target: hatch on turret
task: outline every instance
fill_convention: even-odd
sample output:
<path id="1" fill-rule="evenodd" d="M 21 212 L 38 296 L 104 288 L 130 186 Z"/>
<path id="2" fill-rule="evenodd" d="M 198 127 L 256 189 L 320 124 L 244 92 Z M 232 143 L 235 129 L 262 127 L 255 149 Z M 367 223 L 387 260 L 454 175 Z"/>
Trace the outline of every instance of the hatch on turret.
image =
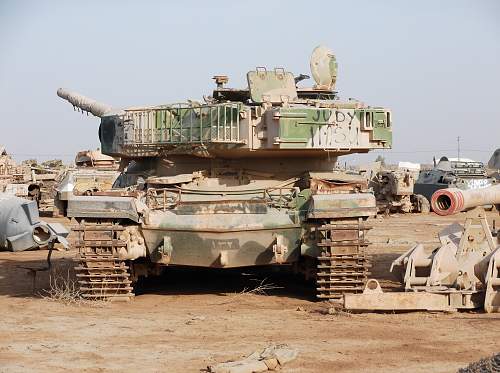
<path id="1" fill-rule="evenodd" d="M 278 104 L 295 101 L 298 99 L 294 76 L 291 72 L 287 72 L 282 68 L 276 68 L 272 71 L 268 71 L 263 67 L 257 67 L 256 71 L 251 71 L 247 73 L 247 77 L 251 100 L 255 103 L 259 103 L 268 102 L 274 104 Z"/>

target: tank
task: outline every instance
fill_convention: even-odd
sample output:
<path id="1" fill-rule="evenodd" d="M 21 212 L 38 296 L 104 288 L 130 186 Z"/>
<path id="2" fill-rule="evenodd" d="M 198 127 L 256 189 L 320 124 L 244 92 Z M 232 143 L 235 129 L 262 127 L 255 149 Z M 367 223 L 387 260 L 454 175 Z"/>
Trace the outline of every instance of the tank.
<path id="1" fill-rule="evenodd" d="M 109 297 L 129 298 L 133 296 L 133 284 L 142 276 L 158 273 L 166 265 L 229 268 L 267 265 L 290 266 L 316 280 L 317 296 L 324 299 L 339 299 L 343 292 L 361 292 L 368 275 L 366 220 L 377 213 L 376 202 L 364 178 L 337 171 L 335 167 L 338 156 L 355 153 L 365 153 L 373 149 L 390 149 L 392 142 L 391 112 L 383 107 L 369 106 L 357 100 L 340 101 L 335 90 L 337 71 L 336 57 L 327 47 L 319 46 L 312 53 L 310 66 L 315 85 L 308 87 L 301 86 L 308 75 L 295 76 L 283 68 L 268 69 L 260 67 L 247 73 L 247 86 L 243 88 L 228 88 L 228 76 L 218 75 L 213 77 L 216 87 L 203 101 L 125 108 L 113 108 L 64 89 L 58 89 L 58 95 L 83 112 L 89 112 L 100 118 L 99 135 L 102 153 L 121 159 L 119 176 L 111 190 L 83 196 L 72 195 L 68 200 L 67 214 L 81 223 L 75 228 L 76 246 L 79 251 L 77 269 L 83 295 L 88 298 Z"/>
<path id="2" fill-rule="evenodd" d="M 496 182 L 495 178 L 488 176 L 484 163 L 462 158 L 452 158 L 442 157 L 432 170 L 425 170 L 421 171 L 417 180 L 414 186 L 414 192 L 423 196 L 430 202 L 432 196 L 437 190 L 447 188 L 457 188 L 463 190 L 484 188 L 494 184 Z"/>

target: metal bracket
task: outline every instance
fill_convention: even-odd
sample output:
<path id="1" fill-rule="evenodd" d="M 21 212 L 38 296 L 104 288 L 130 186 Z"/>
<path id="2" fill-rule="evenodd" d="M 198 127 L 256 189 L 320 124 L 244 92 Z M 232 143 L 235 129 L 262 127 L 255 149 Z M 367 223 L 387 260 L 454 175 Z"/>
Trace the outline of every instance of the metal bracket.
<path id="1" fill-rule="evenodd" d="M 163 241 L 163 245 L 159 246 L 157 250 L 153 251 L 152 256 L 151 254 L 151 259 L 154 263 L 165 264 L 170 264 L 173 248 L 171 241 L 171 238 L 168 236 L 164 236 Z"/>

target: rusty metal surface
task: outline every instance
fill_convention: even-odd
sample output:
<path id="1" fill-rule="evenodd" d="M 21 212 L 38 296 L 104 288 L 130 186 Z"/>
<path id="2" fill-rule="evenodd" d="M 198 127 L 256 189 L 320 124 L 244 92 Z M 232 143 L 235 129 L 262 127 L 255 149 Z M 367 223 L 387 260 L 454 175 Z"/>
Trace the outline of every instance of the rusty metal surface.
<path id="1" fill-rule="evenodd" d="M 474 309 L 480 307 L 483 303 L 482 299 L 475 294 L 432 293 L 428 292 L 387 292 L 383 293 L 361 294 L 344 294 L 344 305 L 345 309 L 355 311 L 455 311 L 461 309 Z"/>
<path id="2" fill-rule="evenodd" d="M 317 297 L 321 299 L 339 299 L 343 294 L 352 293 L 358 293 L 363 290 L 369 274 L 369 256 L 366 251 L 369 242 L 366 238 L 366 232 L 369 228 L 361 218 L 355 218 L 350 221 L 344 221 L 341 223 L 334 222 L 317 227 L 316 231 L 319 235 L 319 240 L 318 245 L 321 251 L 318 260 L 316 276 L 317 292 Z"/>
<path id="3" fill-rule="evenodd" d="M 98 217 L 119 219 L 117 218 L 129 219 L 132 221 L 139 222 L 139 215 L 136 208 L 135 199 L 131 197 L 99 196 L 75 196 L 68 200 L 67 217 L 88 218 Z"/>
<path id="4" fill-rule="evenodd" d="M 80 252 L 75 259 L 76 267 L 75 266 L 76 275 L 81 293 L 84 298 L 93 299 L 116 299 L 129 300 L 134 296 L 129 268 L 124 261 L 120 259 L 119 251 L 124 249 L 127 243 L 119 239 L 119 235 L 125 228 L 117 224 L 107 223 L 102 224 L 84 222 L 73 229 L 77 234 L 77 239 L 76 246 Z"/>
<path id="5" fill-rule="evenodd" d="M 322 194 L 312 195 L 308 213 L 308 218 L 313 219 L 334 218 L 357 217 L 367 217 L 376 215 L 377 212 L 375 198 L 371 193 L 357 193 L 349 194 L 339 193 L 337 194 Z"/>
<path id="6" fill-rule="evenodd" d="M 498 312 L 500 308 L 500 287 L 499 270 L 500 262 L 498 240 L 493 237 L 483 209 L 478 207 L 468 213 L 463 227 L 455 223 L 443 230 L 439 235 L 439 239 L 442 245 L 429 255 L 422 244 L 415 245 L 394 261 L 391 266 L 391 271 L 404 286 L 405 290 L 414 293 L 419 292 L 446 295 L 453 306 L 458 309 L 483 307 L 486 312 Z"/>

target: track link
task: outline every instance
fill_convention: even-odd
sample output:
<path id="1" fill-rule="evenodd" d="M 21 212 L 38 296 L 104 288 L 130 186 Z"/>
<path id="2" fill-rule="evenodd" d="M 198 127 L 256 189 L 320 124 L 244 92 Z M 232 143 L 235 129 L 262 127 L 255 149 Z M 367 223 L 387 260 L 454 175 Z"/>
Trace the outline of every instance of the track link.
<path id="1" fill-rule="evenodd" d="M 369 261 L 370 257 L 366 254 L 366 249 L 369 243 L 365 238 L 367 233 L 365 232 L 371 228 L 365 224 L 361 218 L 350 221 L 334 222 L 317 227 L 320 237 L 318 245 L 321 249 L 321 253 L 318 258 L 316 275 L 317 293 L 317 297 L 323 299 L 340 299 L 344 293 L 357 293 L 363 290 L 369 274 Z"/>
<path id="2" fill-rule="evenodd" d="M 129 300 L 134 297 L 132 285 L 130 278 L 130 270 L 124 261 L 119 259 L 118 252 L 119 249 L 126 246 L 125 242 L 119 239 L 120 233 L 125 229 L 121 225 L 109 223 L 93 223 L 83 222 L 72 230 L 77 233 L 76 243 L 79 253 L 75 260 L 76 264 L 75 271 L 81 294 L 84 298 L 95 299 Z"/>

